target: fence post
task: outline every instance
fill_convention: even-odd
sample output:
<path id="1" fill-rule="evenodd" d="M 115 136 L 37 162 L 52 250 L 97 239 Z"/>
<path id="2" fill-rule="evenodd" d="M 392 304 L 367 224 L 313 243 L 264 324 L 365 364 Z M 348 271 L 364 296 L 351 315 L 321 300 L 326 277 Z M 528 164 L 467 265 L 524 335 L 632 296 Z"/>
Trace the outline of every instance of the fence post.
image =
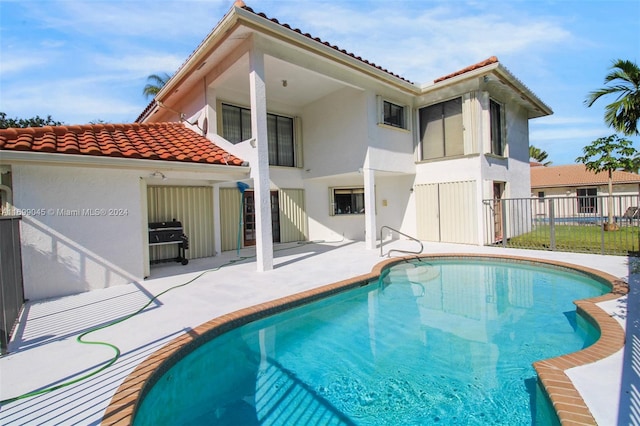
<path id="1" fill-rule="evenodd" d="M 555 252 L 556 249 L 555 226 L 555 207 L 553 198 L 549 198 L 549 213 L 550 235 L 550 249 Z"/>
<path id="2" fill-rule="evenodd" d="M 506 203 L 506 199 L 500 199 L 501 207 L 501 211 L 502 233 L 502 243 L 503 247 L 507 247 L 507 226 L 506 228 L 507 222 Z"/>
<path id="3" fill-rule="evenodd" d="M 603 223 L 600 224 L 601 236 L 601 254 L 604 255 L 605 253 L 605 230 L 604 221 L 603 219 Z M 608 218 L 607 221 L 608 223 Z"/>

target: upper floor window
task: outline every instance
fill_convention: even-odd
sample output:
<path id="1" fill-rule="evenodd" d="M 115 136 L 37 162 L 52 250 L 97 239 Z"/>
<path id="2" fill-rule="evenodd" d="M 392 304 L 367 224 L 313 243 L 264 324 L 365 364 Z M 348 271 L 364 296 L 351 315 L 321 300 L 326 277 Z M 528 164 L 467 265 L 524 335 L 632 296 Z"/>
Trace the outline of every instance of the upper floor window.
<path id="1" fill-rule="evenodd" d="M 292 118 L 268 113 L 267 116 L 267 131 L 269 158 L 269 164 L 272 165 L 293 167 L 295 165 L 294 156 L 294 127 Z M 222 103 L 222 136 L 229 141 L 233 143 L 237 143 L 252 138 L 251 121 L 251 113 L 249 109 Z"/>
<path id="2" fill-rule="evenodd" d="M 391 126 L 406 129 L 405 118 L 405 110 L 404 106 L 397 105 L 388 101 L 383 101 L 383 124 Z"/>
<path id="3" fill-rule="evenodd" d="M 504 156 L 503 127 L 502 108 L 500 104 L 490 99 L 490 119 L 491 141 L 491 153 L 500 156 Z"/>
<path id="4" fill-rule="evenodd" d="M 222 115 L 223 131 L 222 135 L 225 139 L 234 144 L 251 138 L 251 117 L 250 110 L 245 108 L 224 104 L 222 104 Z"/>
<path id="5" fill-rule="evenodd" d="M 422 160 L 464 155 L 462 111 L 462 98 L 456 98 L 451 100 L 426 107 L 420 109 L 419 113 L 420 129 L 420 137 L 422 148 Z"/>

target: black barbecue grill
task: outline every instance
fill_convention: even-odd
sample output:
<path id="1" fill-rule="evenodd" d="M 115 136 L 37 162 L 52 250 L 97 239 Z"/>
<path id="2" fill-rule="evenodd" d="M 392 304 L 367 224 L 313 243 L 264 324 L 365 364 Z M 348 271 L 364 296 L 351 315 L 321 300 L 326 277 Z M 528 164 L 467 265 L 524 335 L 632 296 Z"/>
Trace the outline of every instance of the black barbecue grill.
<path id="1" fill-rule="evenodd" d="M 174 258 L 168 259 L 157 260 L 153 262 L 173 261 L 171 260 L 182 263 L 182 265 L 188 265 L 188 260 L 186 257 L 185 252 L 188 248 L 188 239 L 184 232 L 181 222 L 174 219 L 172 221 L 166 222 L 153 222 L 148 224 L 149 232 L 149 246 L 177 244 L 178 248 L 178 256 Z"/>

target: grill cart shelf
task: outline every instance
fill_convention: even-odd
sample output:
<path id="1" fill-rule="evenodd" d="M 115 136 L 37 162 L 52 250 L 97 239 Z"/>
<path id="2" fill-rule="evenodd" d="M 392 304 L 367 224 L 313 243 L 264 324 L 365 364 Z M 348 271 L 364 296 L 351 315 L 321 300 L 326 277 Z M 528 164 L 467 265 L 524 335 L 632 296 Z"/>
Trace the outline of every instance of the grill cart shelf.
<path id="1" fill-rule="evenodd" d="M 173 221 L 165 222 L 153 222 L 148 224 L 149 232 L 149 246 L 154 246 L 176 244 L 178 249 L 178 254 L 175 258 L 156 260 L 152 263 L 159 263 L 169 261 L 175 261 L 187 266 L 188 262 L 185 252 L 188 248 L 188 239 L 184 232 L 181 222 L 177 221 L 174 218 Z"/>

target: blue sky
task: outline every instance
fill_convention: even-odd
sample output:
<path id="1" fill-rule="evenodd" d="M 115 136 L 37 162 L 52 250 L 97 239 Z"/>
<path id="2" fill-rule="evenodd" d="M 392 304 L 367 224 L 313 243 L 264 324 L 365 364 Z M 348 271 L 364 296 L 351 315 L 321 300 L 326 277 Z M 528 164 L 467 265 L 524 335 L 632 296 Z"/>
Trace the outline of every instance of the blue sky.
<path id="1" fill-rule="evenodd" d="M 640 62 L 640 0 L 521 1 L 349 0 L 318 1 L 306 0 L 244 0 L 248 6 L 356 54 L 416 83 L 424 83 L 495 55 L 516 76 L 555 111 L 552 116 L 530 121 L 530 143 L 549 153 L 549 160 L 557 165 L 573 163 L 590 141 L 615 133 L 603 123 L 604 106 L 614 99 L 602 99 L 589 109 L 582 104 L 588 92 L 600 88 L 613 60 L 620 58 Z M 80 0 L 0 0 L 0 111 L 11 117 L 26 118 L 38 115 L 71 124 L 101 120 L 114 123 L 134 121 L 149 102 L 142 94 L 147 75 L 174 72 L 232 6 L 233 0 L 171 1 L 114 0 L 108 1 Z M 639 137 L 633 137 L 635 148 L 640 148 Z"/>

